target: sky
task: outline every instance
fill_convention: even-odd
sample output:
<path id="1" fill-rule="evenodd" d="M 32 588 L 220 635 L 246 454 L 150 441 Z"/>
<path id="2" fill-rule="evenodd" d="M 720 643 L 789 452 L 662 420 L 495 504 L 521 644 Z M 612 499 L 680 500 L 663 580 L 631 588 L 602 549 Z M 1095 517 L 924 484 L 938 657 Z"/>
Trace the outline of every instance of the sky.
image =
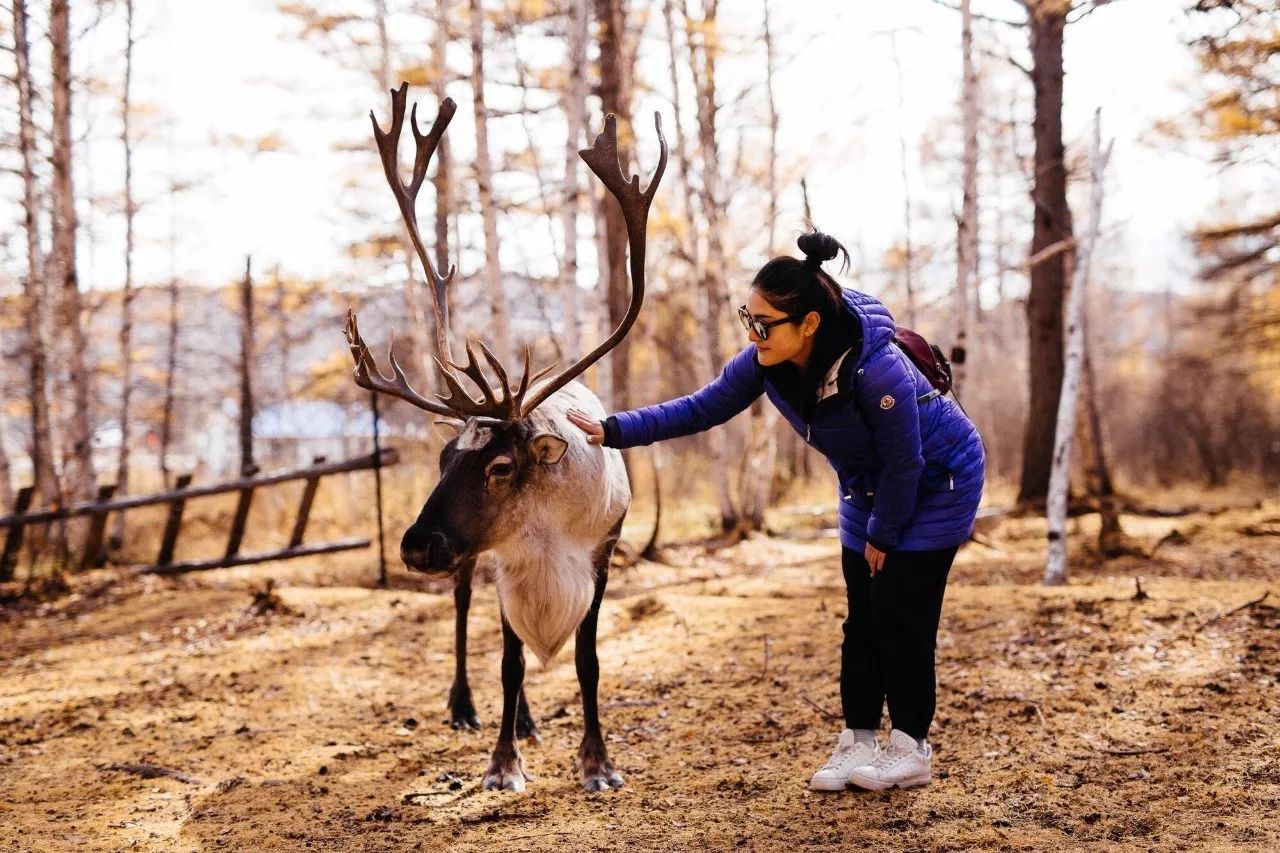
<path id="1" fill-rule="evenodd" d="M 138 148 L 140 195 L 149 200 L 139 222 L 138 280 L 164 281 L 172 270 L 189 280 L 214 284 L 236 279 L 250 253 L 258 264 L 308 276 L 348 274 L 342 248 L 368 224 L 370 204 L 390 223 L 397 214 L 380 176 L 369 134 L 368 108 L 386 115 L 386 100 L 369 74 L 340 68 L 294 36 L 296 25 L 279 15 L 272 0 L 164 3 L 139 2 L 140 37 L 135 58 L 135 99 L 147 108 L 148 137 Z M 959 182 L 918 162 L 921 141 L 928 131 L 956 123 L 960 65 L 958 14 L 930 0 L 808 0 L 774 3 L 771 8 L 783 58 L 775 83 L 781 123 L 780 163 L 785 175 L 806 174 L 815 218 L 825 230 L 862 247 L 870 264 L 901 235 L 904 188 L 899 166 L 899 133 L 908 140 L 908 185 L 917 209 L 947 212 L 958 203 Z M 1188 25 L 1178 0 L 1120 0 L 1070 27 L 1067 38 L 1064 125 L 1069 146 L 1087 139 L 1094 109 L 1101 108 L 1105 135 L 1115 139 L 1105 212 L 1110 260 L 1128 273 L 1115 286 L 1149 290 L 1186 287 L 1194 272 L 1182 235 L 1211 210 L 1223 187 L 1211 166 L 1153 138 L 1154 123 L 1189 109 L 1195 62 L 1186 46 Z M 674 131 L 668 95 L 664 29 L 656 17 L 645 30 L 640 56 L 641 74 L 655 91 L 636 102 L 641 168 L 647 172 L 655 162 L 650 114 L 659 109 L 671 143 Z M 721 14 L 728 51 L 720 77 L 726 88 L 760 77 L 763 52 L 754 47 L 764 6 L 759 0 L 721 0 Z M 114 192 L 122 175 L 115 117 L 104 107 L 92 119 L 83 180 L 94 194 Z M 117 287 L 123 276 L 120 218 L 99 210 L 92 219 L 85 280 L 95 287 Z M 548 271 L 546 249 L 514 223 L 503 223 L 503 263 Z M 79 60 L 106 77 L 119 70 L 118 22 L 108 21 L 96 31 Z M 727 108 L 721 119 L 725 134 L 760 139 L 759 100 Z M 460 158 L 470 157 L 470 90 L 463 79 L 449 88 L 461 108 L 449 133 Z M 783 189 L 779 233 L 793 236 L 800 227 L 800 190 L 793 179 Z M 525 145 L 524 128 L 508 118 L 490 130 L 496 147 L 517 150 Z M 256 154 L 212 141 L 268 137 L 283 139 L 285 150 Z M 560 151 L 562 123 L 551 116 L 530 120 L 548 151 Z M 974 0 L 975 12 L 1018 18 L 1014 0 Z M 173 172 L 196 184 L 174 203 L 165 200 L 163 190 Z M 994 30 L 1025 61 L 1022 32 L 995 25 Z M 891 30 L 902 66 L 902 109 L 892 57 Z M 465 75 L 469 57 L 460 43 L 449 59 Z M 391 38 L 413 41 L 412 22 L 402 20 Z M 763 260 L 760 245 L 744 249 L 744 267 Z M 526 61 L 539 63 L 550 48 L 531 43 Z M 367 155 L 333 152 L 342 143 L 363 145 Z M 479 262 L 474 252 L 460 258 L 463 277 Z M 179 235 L 172 253 L 166 245 L 171 225 Z M 511 192 L 528 192 L 528 181 L 508 184 Z M 424 90 L 418 93 L 429 114 L 434 105 Z M 945 279 L 949 257 L 933 273 Z"/>

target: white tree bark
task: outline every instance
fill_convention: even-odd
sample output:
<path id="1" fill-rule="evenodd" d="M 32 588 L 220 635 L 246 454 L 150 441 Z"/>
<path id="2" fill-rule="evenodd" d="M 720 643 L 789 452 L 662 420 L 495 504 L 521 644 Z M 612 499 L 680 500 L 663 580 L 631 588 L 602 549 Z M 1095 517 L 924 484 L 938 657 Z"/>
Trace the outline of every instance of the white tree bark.
<path id="1" fill-rule="evenodd" d="M 1063 585 L 1067 582 L 1066 520 L 1071 455 L 1075 431 L 1074 426 L 1084 357 L 1085 339 L 1083 321 L 1086 289 L 1091 260 L 1098 238 L 1104 192 L 1104 174 L 1111 150 L 1111 143 L 1104 149 L 1101 142 L 1100 111 L 1094 117 L 1093 139 L 1090 157 L 1091 201 L 1088 221 L 1084 235 L 1078 244 L 1067 308 L 1067 346 L 1062 389 L 1057 415 L 1055 441 L 1047 503 L 1048 551 L 1043 583 L 1050 586 Z"/>
<path id="2" fill-rule="evenodd" d="M 470 30 L 472 57 L 471 79 L 476 139 L 476 158 L 475 169 L 479 204 L 481 209 L 485 246 L 485 258 L 481 277 L 482 285 L 488 296 L 490 308 L 490 321 L 488 336 L 492 350 L 502 364 L 510 365 L 510 337 L 499 263 L 497 217 L 492 184 L 492 165 L 488 134 L 488 117 L 484 97 L 484 14 L 482 0 L 470 0 Z"/>
<path id="3" fill-rule="evenodd" d="M 136 208 L 133 192 L 133 138 L 131 132 L 131 92 L 134 39 L 134 0 L 125 0 L 126 25 L 125 42 L 125 64 L 121 106 L 122 127 L 121 140 L 124 157 L 125 273 L 121 299 L 120 357 L 122 366 L 120 410 L 120 446 L 116 477 L 116 496 L 128 494 L 128 484 L 132 427 L 132 414 L 131 409 L 133 377 L 132 340 L 133 314 L 133 261 L 135 238 L 134 232 Z M 113 523 L 113 540 L 123 542 L 125 513 L 118 512 Z"/>
<path id="4" fill-rule="evenodd" d="M 977 72 L 973 57 L 973 46 L 971 0 L 961 0 L 962 26 L 962 89 L 961 104 L 963 135 L 963 191 L 962 208 L 958 223 L 957 246 L 957 277 L 954 298 L 954 322 L 956 330 L 952 357 L 954 385 L 958 393 L 963 379 L 970 311 L 970 293 L 975 292 L 978 262 L 978 221 L 977 188 L 979 155 L 978 142 L 979 101 Z"/>
<path id="5" fill-rule="evenodd" d="M 579 148 L 584 146 L 586 118 L 586 52 L 589 11 L 588 0 L 569 0 L 567 63 L 567 78 L 564 96 L 564 108 L 567 124 L 561 213 L 561 224 L 563 244 L 563 262 L 560 271 L 567 355 L 570 361 L 577 359 L 584 352 L 579 289 L 577 284 L 578 270 L 578 246 L 577 231 L 581 201 Z"/>
<path id="6" fill-rule="evenodd" d="M 47 386 L 47 359 L 44 342 L 48 310 L 45 261 L 40 236 L 40 201 L 35 170 L 38 153 L 36 149 L 26 0 L 13 0 L 16 77 L 19 111 L 19 146 L 22 164 L 24 229 L 27 243 L 27 272 L 23 293 L 26 310 L 26 349 L 31 417 L 31 460 L 37 505 L 49 506 L 54 502 L 59 491 L 53 456 L 54 445 Z"/>
<path id="7" fill-rule="evenodd" d="M 897 46 L 897 31 L 890 31 L 891 53 L 896 72 L 898 98 L 900 171 L 903 189 L 903 277 L 906 325 L 914 328 L 916 324 L 915 290 L 914 277 L 915 255 L 912 234 L 912 198 L 908 167 L 909 162 L 905 129 L 905 99 L 903 69 Z"/>
<path id="8" fill-rule="evenodd" d="M 83 325 L 76 256 L 77 216 L 72 168 L 73 144 L 71 123 L 72 74 L 69 0 L 51 0 L 50 40 L 52 48 L 53 114 L 54 272 L 61 295 L 60 335 L 65 336 L 71 399 L 69 419 L 70 458 L 65 460 L 63 485 L 73 499 L 92 499 L 95 491 L 95 475 L 92 453 L 92 442 L 90 378 L 86 361 L 87 343 Z"/>

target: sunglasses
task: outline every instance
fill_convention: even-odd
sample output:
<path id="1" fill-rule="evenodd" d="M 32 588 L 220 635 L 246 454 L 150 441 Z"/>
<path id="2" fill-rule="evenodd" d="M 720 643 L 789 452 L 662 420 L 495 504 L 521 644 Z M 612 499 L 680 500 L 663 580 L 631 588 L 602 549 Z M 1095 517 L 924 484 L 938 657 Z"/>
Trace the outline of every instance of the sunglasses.
<path id="1" fill-rule="evenodd" d="M 764 320 L 749 313 L 745 305 L 738 307 L 738 316 L 743 327 L 747 331 L 753 333 L 762 340 L 767 340 L 769 329 L 782 324 L 804 320 L 804 315 L 789 315 L 775 320 Z"/>

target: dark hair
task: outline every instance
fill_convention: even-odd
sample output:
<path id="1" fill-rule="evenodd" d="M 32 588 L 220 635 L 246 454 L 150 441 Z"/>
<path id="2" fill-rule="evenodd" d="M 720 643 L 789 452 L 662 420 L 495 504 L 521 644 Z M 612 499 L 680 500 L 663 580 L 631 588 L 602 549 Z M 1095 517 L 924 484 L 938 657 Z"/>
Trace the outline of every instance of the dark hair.
<path id="1" fill-rule="evenodd" d="M 797 240 L 797 245 L 806 257 L 802 260 L 788 256 L 779 256 L 768 261 L 757 273 L 751 286 L 759 292 L 771 306 L 789 315 L 806 315 L 811 311 L 817 311 L 822 321 L 820 328 L 832 329 L 843 314 L 843 300 L 840 287 L 821 267 L 822 263 L 843 254 L 842 271 L 849 268 L 849 256 L 847 250 L 834 238 L 815 229 L 801 235 Z"/>

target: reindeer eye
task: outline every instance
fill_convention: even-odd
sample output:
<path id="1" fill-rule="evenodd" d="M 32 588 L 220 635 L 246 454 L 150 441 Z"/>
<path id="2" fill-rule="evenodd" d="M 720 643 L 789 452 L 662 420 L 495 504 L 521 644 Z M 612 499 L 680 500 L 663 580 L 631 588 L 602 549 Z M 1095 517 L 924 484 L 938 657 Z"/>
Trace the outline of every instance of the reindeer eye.
<path id="1" fill-rule="evenodd" d="M 514 465 L 506 461 L 496 461 L 491 463 L 488 469 L 488 476 L 505 477 L 511 476 L 514 471 Z"/>

